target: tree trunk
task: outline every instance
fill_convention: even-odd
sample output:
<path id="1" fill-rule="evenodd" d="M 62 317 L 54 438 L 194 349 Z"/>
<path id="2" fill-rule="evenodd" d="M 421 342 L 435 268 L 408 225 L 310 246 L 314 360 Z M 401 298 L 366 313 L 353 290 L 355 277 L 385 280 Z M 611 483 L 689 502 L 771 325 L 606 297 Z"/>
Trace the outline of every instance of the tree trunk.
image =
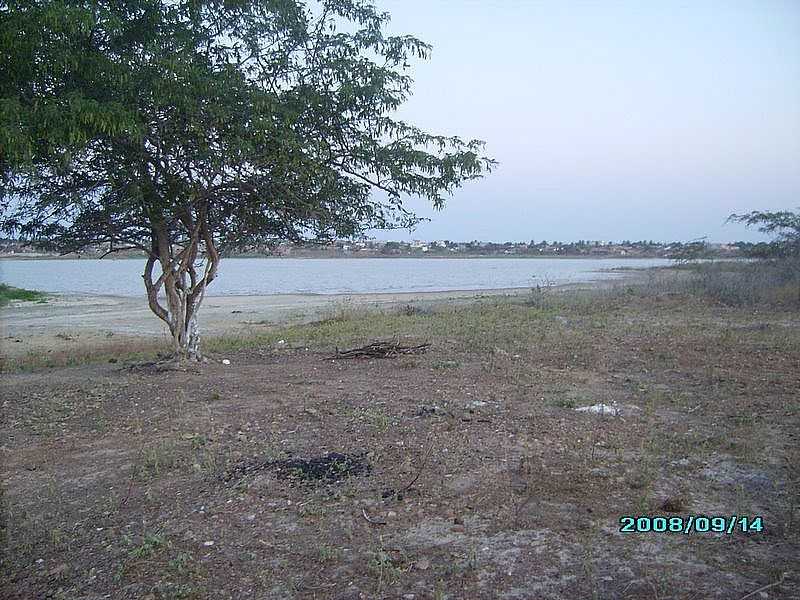
<path id="1" fill-rule="evenodd" d="M 191 215 L 187 212 L 181 220 L 188 234 L 179 245 L 173 242 L 165 225 L 159 223 L 153 227 L 151 251 L 148 257 L 143 276 L 150 308 L 169 328 L 172 338 L 175 357 L 181 360 L 200 361 L 202 357 L 200 350 L 200 333 L 197 316 L 208 284 L 215 278 L 220 258 L 209 230 L 205 211 L 202 207 L 196 209 L 196 214 Z M 154 268 L 158 262 L 162 273 L 154 279 Z M 158 294 L 163 290 L 166 306 L 162 304 Z"/>

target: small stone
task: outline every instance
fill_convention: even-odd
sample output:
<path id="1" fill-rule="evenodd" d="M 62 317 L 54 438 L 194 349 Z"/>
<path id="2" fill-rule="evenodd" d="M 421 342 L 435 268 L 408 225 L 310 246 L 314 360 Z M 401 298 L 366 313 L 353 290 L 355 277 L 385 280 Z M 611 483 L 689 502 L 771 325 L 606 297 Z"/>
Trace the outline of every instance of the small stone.
<path id="1" fill-rule="evenodd" d="M 395 511 L 391 510 L 387 512 L 387 516 L 388 518 L 392 518 L 397 516 L 397 514 Z"/>
<path id="2" fill-rule="evenodd" d="M 426 570 L 430 568 L 430 563 L 429 559 L 425 558 L 421 558 L 418 562 L 417 560 L 416 567 L 420 570 Z"/>
<path id="3" fill-rule="evenodd" d="M 469 410 L 486 406 L 488 403 L 484 401 L 483 401 L 476 400 L 466 404 L 465 408 Z"/>
<path id="4" fill-rule="evenodd" d="M 213 541 L 205 541 L 204 543 L 203 541 L 203 546 L 210 547 L 210 546 L 214 546 L 215 542 Z"/>
<path id="5" fill-rule="evenodd" d="M 221 361 L 223 365 L 229 365 L 231 364 L 230 360 L 226 359 L 224 359 Z"/>
<path id="6" fill-rule="evenodd" d="M 416 595 L 414 594 L 404 594 L 402 597 L 403 600 L 414 600 L 416 597 Z"/>

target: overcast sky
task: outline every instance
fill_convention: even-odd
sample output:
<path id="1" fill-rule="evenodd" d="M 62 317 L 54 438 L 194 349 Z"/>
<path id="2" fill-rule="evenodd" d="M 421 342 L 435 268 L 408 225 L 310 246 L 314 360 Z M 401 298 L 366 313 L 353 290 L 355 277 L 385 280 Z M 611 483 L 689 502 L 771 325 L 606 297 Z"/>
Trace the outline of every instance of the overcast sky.
<path id="1" fill-rule="evenodd" d="M 376 0 L 378 7 L 391 13 L 390 33 L 410 33 L 434 46 L 431 60 L 414 62 L 415 94 L 399 115 L 431 132 L 486 140 L 488 154 L 501 163 L 494 173 L 457 191 L 443 212 L 430 211 L 420 200 L 408 204 L 431 221 L 409 236 L 402 232 L 379 233 L 380 239 L 525 240 L 630 239 L 685 240 L 706 236 L 711 242 L 760 238 L 740 226 L 724 224 L 729 213 L 753 210 L 796 209 L 800 204 L 800 3 L 796 0 L 659 1 Z"/>

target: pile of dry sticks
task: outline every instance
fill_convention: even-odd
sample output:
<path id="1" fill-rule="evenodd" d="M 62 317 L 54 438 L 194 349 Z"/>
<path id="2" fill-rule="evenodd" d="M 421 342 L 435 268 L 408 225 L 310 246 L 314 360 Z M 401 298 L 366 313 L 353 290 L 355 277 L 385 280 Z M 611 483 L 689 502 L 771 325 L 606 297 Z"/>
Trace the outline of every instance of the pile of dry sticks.
<path id="1" fill-rule="evenodd" d="M 379 341 L 371 343 L 362 347 L 340 351 L 337 347 L 335 355 L 331 359 L 373 358 L 389 358 L 397 355 L 406 354 L 417 354 L 424 353 L 430 347 L 429 343 L 422 344 L 414 346 L 404 346 L 396 341 Z"/>

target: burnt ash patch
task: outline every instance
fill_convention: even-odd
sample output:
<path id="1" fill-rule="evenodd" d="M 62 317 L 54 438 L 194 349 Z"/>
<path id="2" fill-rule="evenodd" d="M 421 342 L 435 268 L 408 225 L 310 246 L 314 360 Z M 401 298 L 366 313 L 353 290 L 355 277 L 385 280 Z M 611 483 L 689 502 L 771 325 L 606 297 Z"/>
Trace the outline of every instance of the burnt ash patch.
<path id="1" fill-rule="evenodd" d="M 230 469 L 223 477 L 226 481 L 239 479 L 266 470 L 274 470 L 278 479 L 297 482 L 333 484 L 351 476 L 365 476 L 371 473 L 372 467 L 365 459 L 365 454 L 346 454 L 331 452 L 321 456 L 304 459 L 297 458 L 268 461 L 251 460 L 242 462 Z"/>

